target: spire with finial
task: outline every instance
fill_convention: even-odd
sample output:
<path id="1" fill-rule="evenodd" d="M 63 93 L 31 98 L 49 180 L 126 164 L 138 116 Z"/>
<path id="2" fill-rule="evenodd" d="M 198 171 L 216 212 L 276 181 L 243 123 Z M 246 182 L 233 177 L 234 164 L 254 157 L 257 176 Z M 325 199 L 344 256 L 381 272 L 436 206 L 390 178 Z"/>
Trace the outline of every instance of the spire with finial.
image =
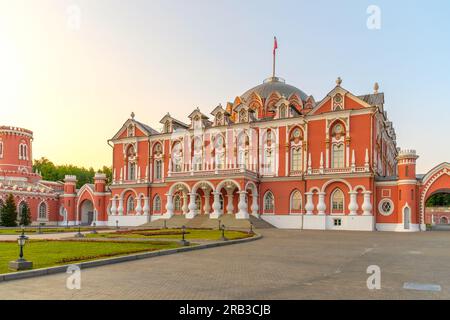
<path id="1" fill-rule="evenodd" d="M 131 119 L 135 120 L 134 119 L 135 117 L 135 113 L 133 112 L 131 112 Z"/>
<path id="2" fill-rule="evenodd" d="M 378 82 L 375 82 L 374 85 L 374 89 L 373 87 L 374 91 L 374 94 L 377 94 L 379 89 L 379 86 Z"/>
<path id="3" fill-rule="evenodd" d="M 338 86 L 340 86 L 342 82 L 342 80 L 339 76 L 336 80 L 337 87 Z"/>

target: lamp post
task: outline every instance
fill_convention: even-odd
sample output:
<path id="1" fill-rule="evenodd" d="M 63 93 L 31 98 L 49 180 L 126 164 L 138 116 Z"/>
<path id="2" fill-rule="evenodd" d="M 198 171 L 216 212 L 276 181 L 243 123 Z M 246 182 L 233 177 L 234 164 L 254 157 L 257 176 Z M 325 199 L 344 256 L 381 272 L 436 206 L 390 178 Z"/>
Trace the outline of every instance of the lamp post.
<path id="1" fill-rule="evenodd" d="M 164 219 L 163 222 L 163 229 L 167 229 L 166 219 Z"/>
<path id="2" fill-rule="evenodd" d="M 27 270 L 32 268 L 33 264 L 31 261 L 26 261 L 23 257 L 23 248 L 25 245 L 28 238 L 25 234 L 25 230 L 23 226 L 22 227 L 22 232 L 20 236 L 18 238 L 18 244 L 20 248 L 19 254 L 19 258 L 17 260 L 9 262 L 9 269 L 13 270 L 14 271 Z"/>
<path id="3" fill-rule="evenodd" d="M 74 236 L 77 238 L 83 238 L 84 236 L 81 232 L 81 223 L 79 223 L 78 226 L 78 233 Z"/>
<path id="4" fill-rule="evenodd" d="M 221 220 L 218 220 L 218 230 L 221 230 Z"/>
<path id="5" fill-rule="evenodd" d="M 93 226 L 93 228 L 91 232 L 91 234 L 97 234 L 98 232 L 96 230 L 96 224 L 94 221 Z"/>
<path id="6" fill-rule="evenodd" d="M 228 240 L 225 236 L 225 226 L 223 223 L 221 227 L 222 234 L 221 239 L 222 241 L 226 241 Z"/>
<path id="7" fill-rule="evenodd" d="M 181 239 L 180 244 L 184 246 L 188 246 L 189 244 L 189 242 L 185 239 L 185 235 L 186 231 L 185 230 L 186 228 L 184 224 L 182 227 L 182 241 Z"/>
<path id="8" fill-rule="evenodd" d="M 253 234 L 253 224 L 254 223 L 250 222 L 250 228 L 249 233 L 250 235 Z"/>
<path id="9" fill-rule="evenodd" d="M 116 229 L 118 230 L 119 229 L 118 220 L 116 220 Z"/>
<path id="10" fill-rule="evenodd" d="M 38 232 L 36 233 L 41 234 L 42 234 L 41 225 L 41 223 L 38 223 Z"/>

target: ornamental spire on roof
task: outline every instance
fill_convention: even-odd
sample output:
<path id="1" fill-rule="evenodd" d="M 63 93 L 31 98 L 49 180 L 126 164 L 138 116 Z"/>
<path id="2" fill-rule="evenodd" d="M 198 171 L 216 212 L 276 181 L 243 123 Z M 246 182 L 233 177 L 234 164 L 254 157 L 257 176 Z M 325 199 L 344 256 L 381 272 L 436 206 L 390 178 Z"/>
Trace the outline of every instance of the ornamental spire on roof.
<path id="1" fill-rule="evenodd" d="M 276 55 L 276 50 L 278 47 L 277 43 L 277 39 L 274 35 L 274 39 L 273 54 L 273 72 L 272 77 L 275 78 L 275 71 Z"/>

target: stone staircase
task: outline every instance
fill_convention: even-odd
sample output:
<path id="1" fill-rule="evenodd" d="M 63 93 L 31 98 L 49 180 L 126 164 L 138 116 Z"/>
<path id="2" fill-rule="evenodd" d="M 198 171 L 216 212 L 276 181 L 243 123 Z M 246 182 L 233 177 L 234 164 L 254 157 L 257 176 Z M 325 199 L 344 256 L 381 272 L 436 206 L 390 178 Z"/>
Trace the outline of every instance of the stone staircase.
<path id="1" fill-rule="evenodd" d="M 275 227 L 261 219 L 252 216 L 248 219 L 236 219 L 234 215 L 224 214 L 218 219 L 210 219 L 208 215 L 198 215 L 191 219 L 187 219 L 181 215 L 176 215 L 169 219 L 161 219 L 144 224 L 139 227 L 144 228 L 152 228 L 159 229 L 164 227 L 164 221 L 167 228 L 181 228 L 184 224 L 187 228 L 200 229 L 218 229 L 221 224 L 225 225 L 226 229 L 244 230 L 246 231 L 250 229 L 250 225 L 253 224 L 253 229 L 262 229 L 273 228 Z"/>
<path id="2" fill-rule="evenodd" d="M 251 215 L 249 221 L 252 223 L 254 228 L 257 229 L 264 229 L 275 228 L 274 226 L 260 218 L 257 218 Z"/>

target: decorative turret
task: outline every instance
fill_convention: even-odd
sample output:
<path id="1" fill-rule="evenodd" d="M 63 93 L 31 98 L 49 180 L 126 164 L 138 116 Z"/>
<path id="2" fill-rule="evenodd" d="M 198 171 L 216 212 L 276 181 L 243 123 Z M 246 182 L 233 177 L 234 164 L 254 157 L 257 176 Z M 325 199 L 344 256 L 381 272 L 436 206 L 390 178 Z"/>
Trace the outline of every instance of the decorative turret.
<path id="1" fill-rule="evenodd" d="M 67 224 L 73 225 L 78 223 L 76 215 L 76 186 L 77 180 L 76 176 L 72 175 L 66 175 L 64 181 L 64 189 L 63 204 L 65 209 L 67 213 Z"/>
<path id="2" fill-rule="evenodd" d="M 416 179 L 416 160 L 419 156 L 417 155 L 415 150 L 400 150 L 397 157 L 398 163 L 398 170 L 399 180 L 405 180 Z"/>
<path id="3" fill-rule="evenodd" d="M 34 175 L 32 169 L 32 148 L 33 132 L 27 129 L 9 126 L 0 126 L 0 169 L 12 176 L 20 175 L 21 174 Z"/>
<path id="4" fill-rule="evenodd" d="M 106 182 L 107 179 L 106 174 L 100 173 L 96 173 L 94 177 L 95 192 L 99 192 L 101 193 L 105 192 Z"/>
<path id="5" fill-rule="evenodd" d="M 406 231 L 411 229 L 410 223 L 414 225 L 419 223 L 419 218 L 416 205 L 418 197 L 418 187 L 416 177 L 416 160 L 418 157 L 415 150 L 399 150 L 397 158 L 398 162 L 397 166 L 398 176 L 398 197 L 397 218 L 397 222 L 401 224 Z"/>

